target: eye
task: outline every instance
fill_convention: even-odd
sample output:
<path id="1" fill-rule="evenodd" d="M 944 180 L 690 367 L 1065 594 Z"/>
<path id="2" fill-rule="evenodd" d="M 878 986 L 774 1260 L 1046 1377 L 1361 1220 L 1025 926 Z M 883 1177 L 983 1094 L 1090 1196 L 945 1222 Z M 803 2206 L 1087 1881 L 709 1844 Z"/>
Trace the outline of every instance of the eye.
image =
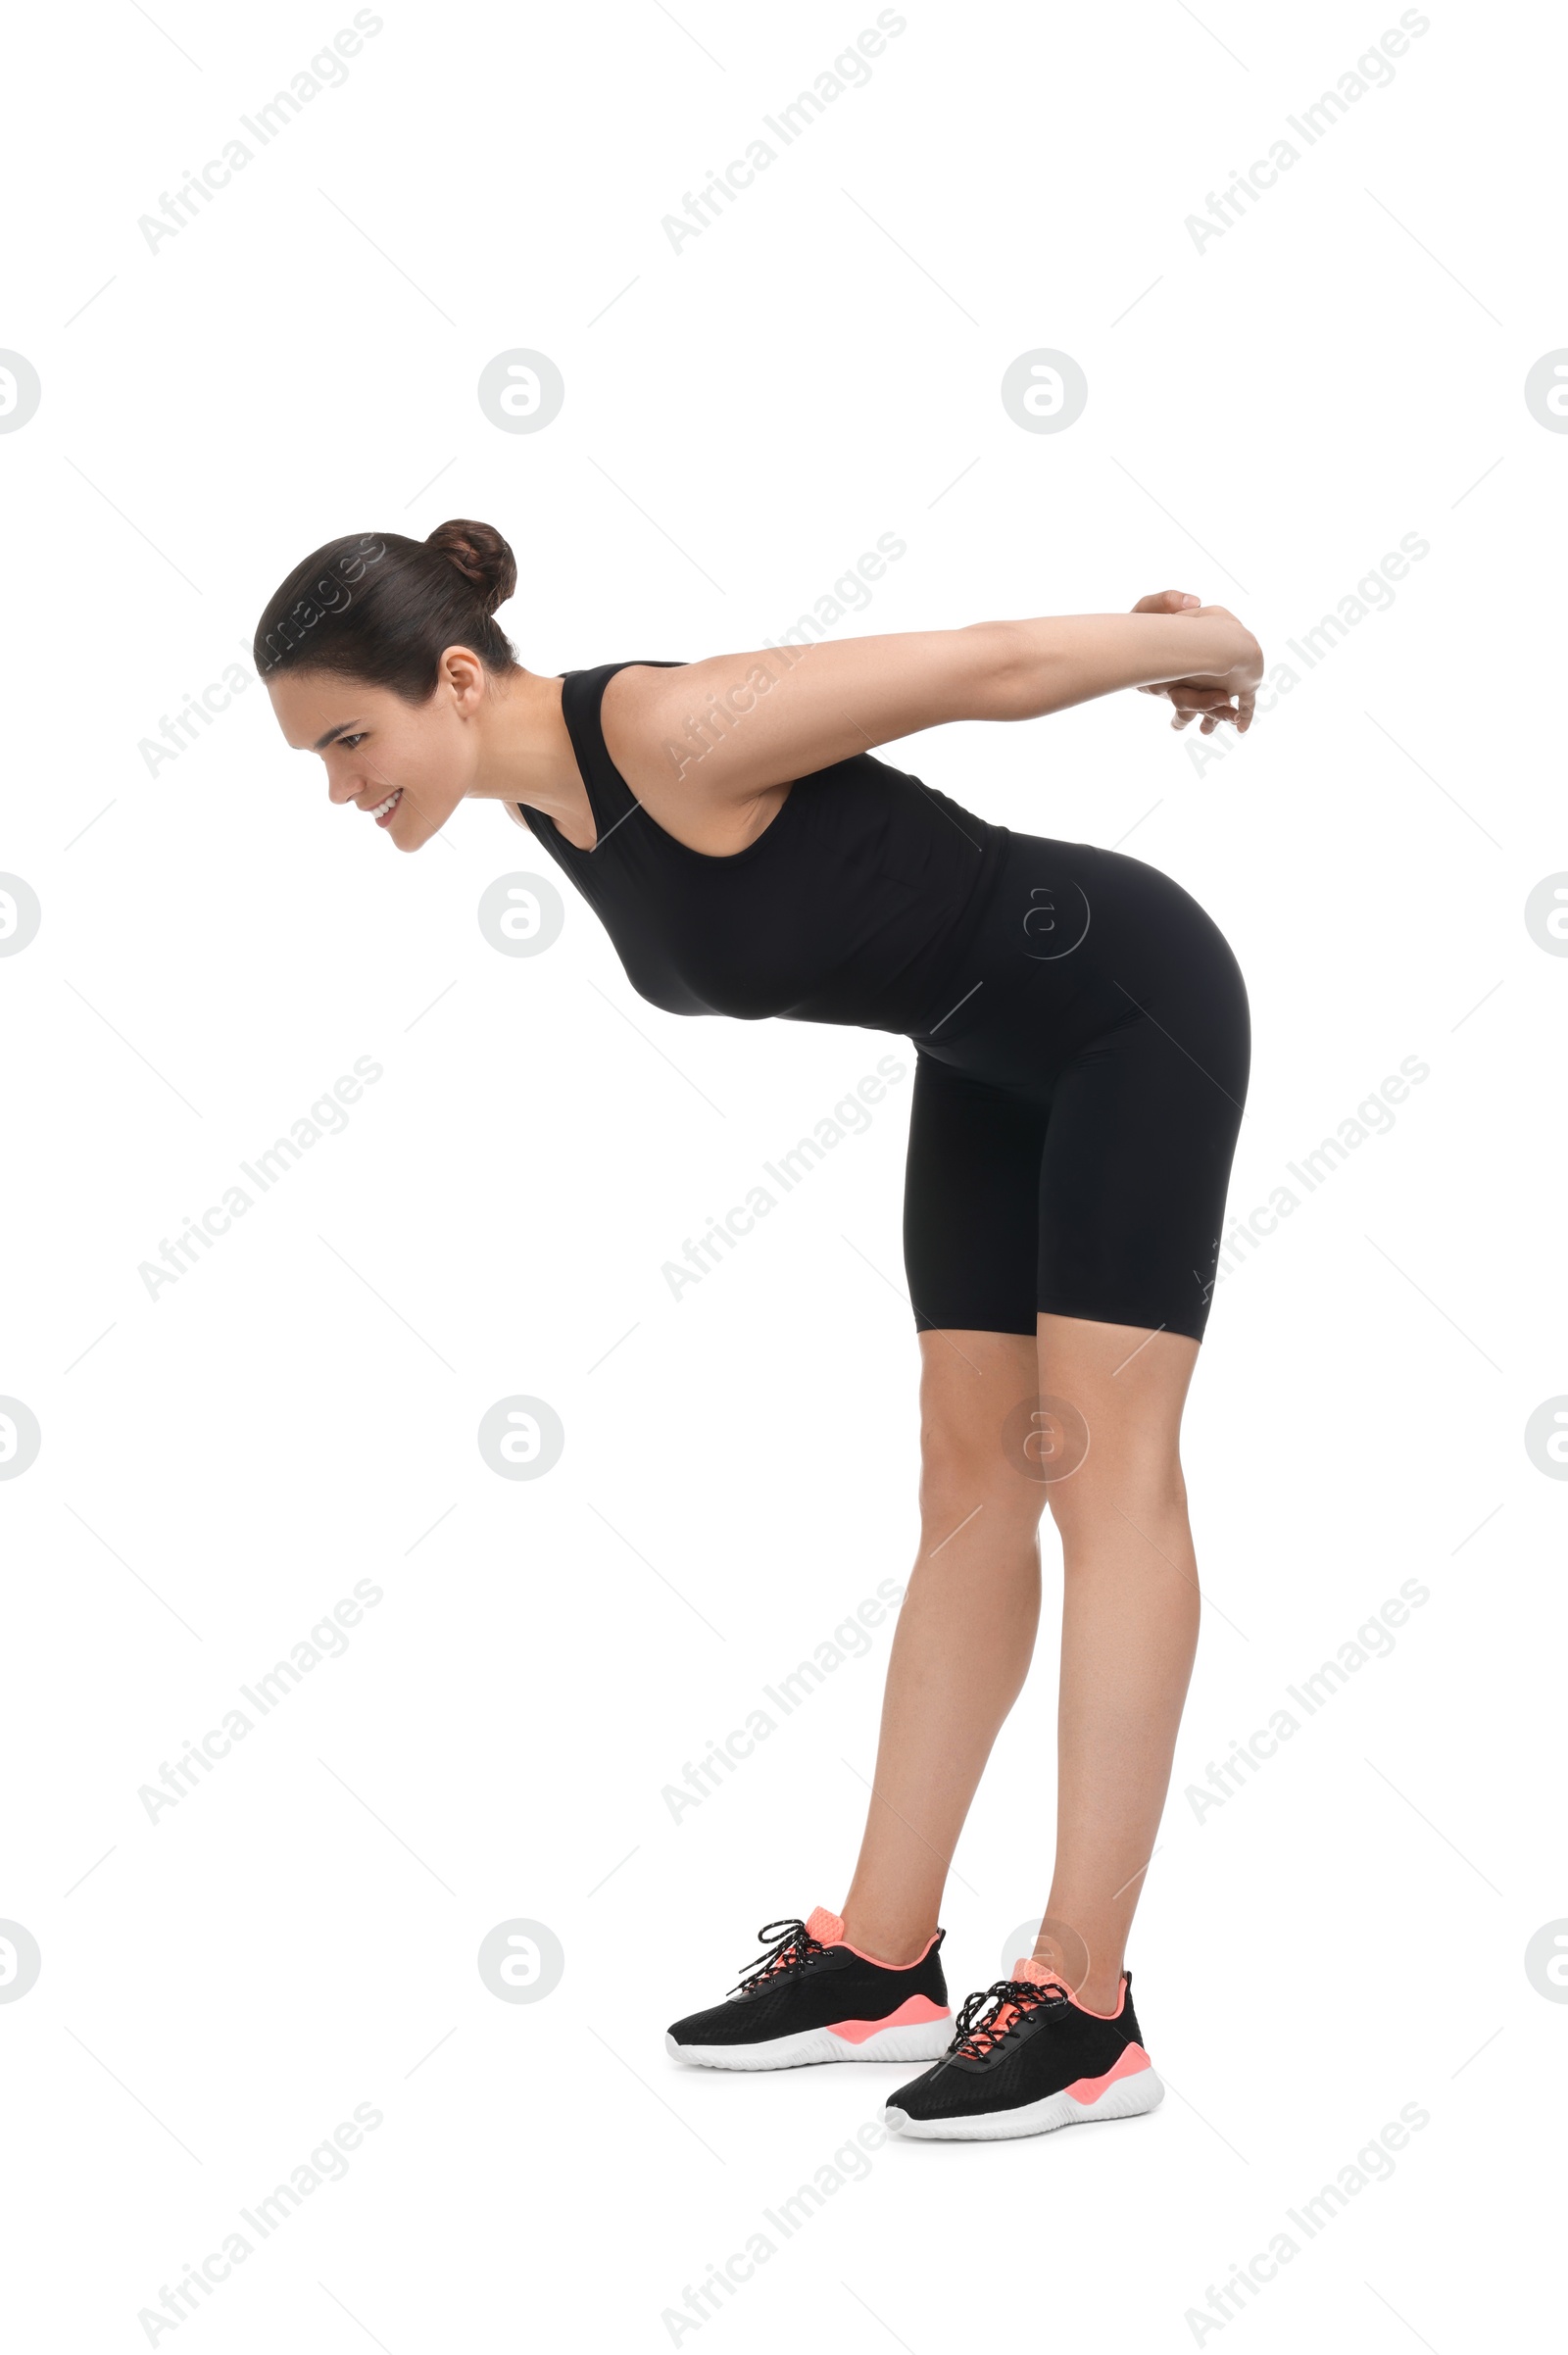
<path id="1" fill-rule="evenodd" d="M 363 731 L 358 733 L 344 736 L 336 740 L 340 748 L 352 750 L 365 740 L 368 731 Z"/>

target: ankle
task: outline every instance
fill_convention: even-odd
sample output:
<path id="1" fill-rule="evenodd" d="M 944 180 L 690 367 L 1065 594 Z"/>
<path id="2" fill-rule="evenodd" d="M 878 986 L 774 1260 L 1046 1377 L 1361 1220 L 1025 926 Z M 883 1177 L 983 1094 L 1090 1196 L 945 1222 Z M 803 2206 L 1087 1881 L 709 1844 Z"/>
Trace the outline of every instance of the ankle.
<path id="1" fill-rule="evenodd" d="M 1085 2010 L 1107 2016 L 1116 2014 L 1121 2002 L 1122 1971 L 1119 1967 L 1109 1975 L 1097 1969 L 1082 1984 L 1071 1987 L 1075 1999 Z"/>
<path id="2" fill-rule="evenodd" d="M 853 1910 L 843 1915 L 845 1942 L 861 1955 L 890 1968 L 905 1969 L 919 1961 L 928 1948 L 935 1934 L 934 1928 L 918 1929 L 895 1918 L 858 1913 Z"/>
<path id="3" fill-rule="evenodd" d="M 1091 1958 L 1081 1939 L 1073 1938 L 1076 1954 L 1069 1953 L 1063 1941 L 1044 1934 L 1036 1941 L 1031 1960 L 1058 1977 L 1084 2009 L 1107 2015 L 1115 2013 L 1120 2006 L 1123 1964 L 1119 1957 L 1110 1963 Z"/>

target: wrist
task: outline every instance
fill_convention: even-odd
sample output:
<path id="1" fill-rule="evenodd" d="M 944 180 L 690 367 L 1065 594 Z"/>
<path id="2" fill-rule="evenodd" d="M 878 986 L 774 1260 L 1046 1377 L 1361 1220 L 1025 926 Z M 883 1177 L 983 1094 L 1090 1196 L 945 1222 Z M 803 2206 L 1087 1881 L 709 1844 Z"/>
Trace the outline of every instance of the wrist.
<path id="1" fill-rule="evenodd" d="M 1227 675 L 1242 661 L 1250 642 L 1247 632 L 1228 612 L 1216 611 L 1172 618 L 1172 635 L 1167 642 L 1168 659 L 1173 666 L 1166 675 L 1167 681 L 1184 677 Z"/>
<path id="2" fill-rule="evenodd" d="M 1228 611 L 1216 609 L 1212 614 L 1200 617 L 1213 620 L 1217 633 L 1216 657 L 1211 666 L 1213 674 L 1245 679 L 1253 686 L 1261 679 L 1263 663 L 1260 646 L 1254 636 Z"/>

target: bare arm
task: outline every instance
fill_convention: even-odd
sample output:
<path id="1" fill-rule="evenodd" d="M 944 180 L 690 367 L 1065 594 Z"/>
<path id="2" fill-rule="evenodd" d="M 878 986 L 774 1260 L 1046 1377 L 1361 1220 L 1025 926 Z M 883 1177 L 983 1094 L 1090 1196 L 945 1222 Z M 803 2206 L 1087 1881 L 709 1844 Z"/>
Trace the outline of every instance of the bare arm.
<path id="1" fill-rule="evenodd" d="M 719 656 L 668 670 L 633 665 L 615 675 L 606 692 L 604 716 L 609 748 L 635 793 L 683 782 L 710 808 L 731 808 L 770 788 L 928 727 L 962 719 L 1013 720 L 1040 716 L 1125 688 L 1183 689 L 1195 711 L 1247 725 L 1262 658 L 1251 635 L 1224 609 L 1186 606 L 1180 592 L 1161 592 L 1129 613 L 986 622 L 956 630 L 907 633 Z M 1185 703 L 1173 694 L 1180 725 Z"/>

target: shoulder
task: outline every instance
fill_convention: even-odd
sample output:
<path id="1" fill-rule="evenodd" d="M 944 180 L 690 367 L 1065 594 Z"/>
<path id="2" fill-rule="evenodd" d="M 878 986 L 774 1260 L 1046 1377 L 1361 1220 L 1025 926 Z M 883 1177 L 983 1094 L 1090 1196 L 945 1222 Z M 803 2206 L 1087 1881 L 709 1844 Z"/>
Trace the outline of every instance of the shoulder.
<path id="1" fill-rule="evenodd" d="M 686 662 L 646 660 L 605 664 L 573 675 L 585 682 L 589 691 L 598 699 L 603 715 L 615 714 L 618 720 L 634 722 L 640 716 L 665 710 L 672 696 L 679 696 L 679 674 L 691 667 Z"/>
<path id="2" fill-rule="evenodd" d="M 690 697 L 680 681 L 690 665 L 683 662 L 650 660 L 604 665 L 582 675 L 597 703 L 600 731 L 611 760 L 635 794 L 680 774 L 683 763 L 672 748 L 672 739 L 681 736 L 691 720 Z"/>

